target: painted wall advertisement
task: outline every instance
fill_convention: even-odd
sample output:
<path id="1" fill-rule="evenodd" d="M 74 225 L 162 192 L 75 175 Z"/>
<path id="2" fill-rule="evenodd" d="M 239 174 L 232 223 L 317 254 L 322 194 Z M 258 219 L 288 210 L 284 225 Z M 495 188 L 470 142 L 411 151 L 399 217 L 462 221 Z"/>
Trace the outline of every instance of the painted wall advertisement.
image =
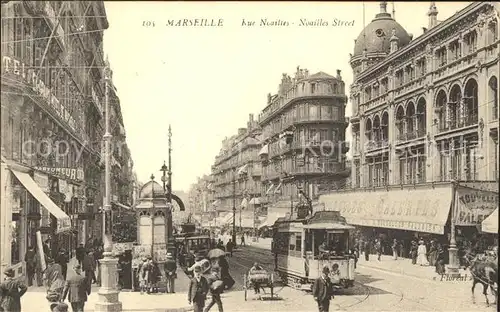
<path id="1" fill-rule="evenodd" d="M 457 187 L 455 214 L 455 224 L 462 226 L 475 226 L 481 224 L 483 220 L 487 218 L 498 206 L 498 201 L 499 199 L 498 192 L 496 192 L 461 186 Z"/>

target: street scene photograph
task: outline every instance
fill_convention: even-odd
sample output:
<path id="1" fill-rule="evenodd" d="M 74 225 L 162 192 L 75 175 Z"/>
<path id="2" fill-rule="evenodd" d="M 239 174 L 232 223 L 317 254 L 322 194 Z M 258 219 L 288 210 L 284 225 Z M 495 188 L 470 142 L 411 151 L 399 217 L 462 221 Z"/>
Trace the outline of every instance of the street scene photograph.
<path id="1" fill-rule="evenodd" d="M 425 311 L 492 312 L 498 309 L 499 110 L 500 4 L 495 1 L 331 1 L 1 1 L 0 222 L 0 312 L 232 312 Z"/>

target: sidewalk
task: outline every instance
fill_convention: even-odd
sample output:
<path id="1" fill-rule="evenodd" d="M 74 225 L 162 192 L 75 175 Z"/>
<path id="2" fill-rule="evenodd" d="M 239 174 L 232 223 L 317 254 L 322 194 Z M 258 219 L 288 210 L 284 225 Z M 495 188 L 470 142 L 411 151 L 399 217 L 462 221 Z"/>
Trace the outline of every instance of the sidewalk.
<path id="1" fill-rule="evenodd" d="M 411 259 L 401 258 L 394 260 L 392 256 L 386 255 L 382 255 L 380 261 L 377 260 L 377 256 L 372 254 L 370 257 L 369 261 L 365 261 L 364 256 L 361 254 L 357 264 L 359 267 L 363 267 L 375 269 L 393 273 L 410 276 L 422 279 L 434 280 L 440 281 L 440 278 L 435 271 L 435 266 L 424 266 L 414 265 L 411 263 Z M 459 270 L 460 274 L 463 276 L 471 276 L 468 270 Z"/>

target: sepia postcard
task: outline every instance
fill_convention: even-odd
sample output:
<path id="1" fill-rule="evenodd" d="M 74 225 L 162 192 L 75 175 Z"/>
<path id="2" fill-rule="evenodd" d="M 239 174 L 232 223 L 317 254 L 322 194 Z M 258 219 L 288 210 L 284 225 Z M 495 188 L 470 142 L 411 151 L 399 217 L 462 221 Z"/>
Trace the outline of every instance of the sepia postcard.
<path id="1" fill-rule="evenodd" d="M 499 67 L 500 4 L 494 1 L 330 1 L 1 1 L 0 312 L 72 312 L 288 311 L 293 312 L 362 311 L 496 311 L 498 295 Z"/>

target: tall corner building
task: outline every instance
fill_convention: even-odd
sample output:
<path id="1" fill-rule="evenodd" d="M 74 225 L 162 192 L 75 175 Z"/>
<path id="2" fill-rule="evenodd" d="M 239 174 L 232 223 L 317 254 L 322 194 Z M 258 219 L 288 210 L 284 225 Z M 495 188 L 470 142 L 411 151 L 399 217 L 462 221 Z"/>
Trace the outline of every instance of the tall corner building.
<path id="1" fill-rule="evenodd" d="M 284 73 L 276 95 L 268 94 L 267 104 L 259 116 L 259 124 L 262 131 L 262 146 L 259 155 L 262 165 L 263 202 L 267 203 L 268 215 L 278 216 L 287 213 L 293 214 L 292 208 L 298 203 L 300 190 L 313 201 L 321 191 L 342 188 L 349 173 L 346 169 L 346 154 L 349 148 L 345 141 L 345 131 L 348 125 L 345 113 L 347 98 L 340 70 L 333 76 L 323 72 L 310 74 L 308 70 L 298 68 L 293 78 Z M 268 223 L 275 223 L 268 218 Z"/>
<path id="2" fill-rule="evenodd" d="M 350 120 L 352 127 L 352 188 L 322 195 L 320 201 L 324 209 L 340 210 L 350 223 L 358 225 L 366 237 L 382 235 L 404 239 L 407 244 L 412 237 L 430 236 L 448 241 L 450 233 L 450 206 L 457 195 L 453 218 L 461 237 L 470 237 L 478 231 L 481 221 L 497 207 L 499 170 L 498 139 L 499 18 L 490 2 L 474 2 L 445 20 L 438 21 L 438 7 L 431 1 L 428 12 L 428 22 L 421 37 L 413 38 L 386 10 L 386 2 L 381 2 L 380 11 L 358 36 L 350 62 L 355 78 L 349 92 L 353 111 Z"/>

